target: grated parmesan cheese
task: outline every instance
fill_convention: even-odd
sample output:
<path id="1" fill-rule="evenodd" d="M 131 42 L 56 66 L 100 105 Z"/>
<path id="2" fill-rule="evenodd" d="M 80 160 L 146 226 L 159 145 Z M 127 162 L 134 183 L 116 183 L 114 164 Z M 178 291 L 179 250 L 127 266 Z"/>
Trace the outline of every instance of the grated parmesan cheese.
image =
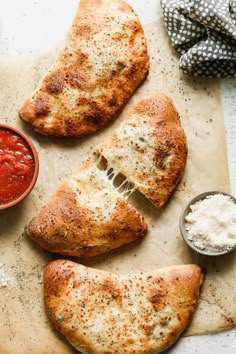
<path id="1" fill-rule="evenodd" d="M 193 242 L 196 247 L 203 250 L 221 251 L 233 248 L 236 244 L 236 203 L 228 196 L 219 193 L 218 194 L 211 195 L 197 202 L 190 207 L 190 211 L 185 218 L 187 235 L 188 239 Z"/>

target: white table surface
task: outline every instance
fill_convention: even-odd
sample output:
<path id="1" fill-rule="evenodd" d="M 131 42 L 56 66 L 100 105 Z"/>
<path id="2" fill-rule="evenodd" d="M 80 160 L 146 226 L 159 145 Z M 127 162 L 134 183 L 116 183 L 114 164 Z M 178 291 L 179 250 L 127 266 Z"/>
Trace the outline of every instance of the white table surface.
<path id="1" fill-rule="evenodd" d="M 73 17 L 78 4 L 79 0 L 0 0 L 0 56 L 13 56 L 41 52 L 53 47 L 63 39 Z M 196 353 L 213 354 L 231 354 L 236 353 L 236 329 L 234 329 L 216 334 L 183 338 L 167 352 L 173 354 L 192 354 Z M 232 193 L 236 195 L 236 79 L 227 79 L 222 81 L 222 95 L 224 104 L 225 116 L 225 123 L 227 135 L 228 158 Z M 159 0 L 128 0 L 138 14 L 142 24 L 150 22 L 158 18 L 161 14 Z"/>

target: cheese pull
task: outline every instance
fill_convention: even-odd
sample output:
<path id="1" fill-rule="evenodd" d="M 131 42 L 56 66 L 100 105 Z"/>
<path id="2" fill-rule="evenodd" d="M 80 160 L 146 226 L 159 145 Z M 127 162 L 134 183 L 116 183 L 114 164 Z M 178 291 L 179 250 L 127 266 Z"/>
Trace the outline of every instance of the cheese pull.
<path id="1" fill-rule="evenodd" d="M 99 255 L 125 244 L 143 237 L 147 230 L 147 225 L 143 218 L 126 200 L 113 186 L 112 182 L 107 176 L 105 172 L 101 171 L 97 168 L 96 163 L 91 160 L 86 160 L 79 169 L 76 174 L 62 184 L 49 201 L 30 222 L 24 232 L 45 250 L 64 255 L 80 257 L 89 257 Z"/>
<path id="2" fill-rule="evenodd" d="M 120 173 L 140 192 L 152 202 L 155 206 L 159 208 L 163 207 L 177 186 L 184 171 L 187 157 L 187 140 L 183 128 L 181 127 L 179 115 L 171 99 L 163 93 L 157 93 L 149 97 L 140 101 L 133 109 L 127 117 L 122 123 L 104 142 L 97 146 L 97 153 L 103 156 L 107 161 L 109 166 Z"/>
<path id="3" fill-rule="evenodd" d="M 96 148 L 99 155 L 98 161 L 87 160 L 83 163 L 78 172 L 62 185 L 51 199 L 31 221 L 26 229 L 26 233 L 40 245 L 45 250 L 64 255 L 83 257 L 87 257 L 99 255 L 144 236 L 147 230 L 147 225 L 142 216 L 128 203 L 127 198 L 136 188 L 148 198 L 156 207 L 162 207 L 166 202 L 176 187 L 184 170 L 187 154 L 187 146 L 185 134 L 180 124 L 179 116 L 170 98 L 163 94 L 158 93 L 137 104 L 123 123 L 107 140 Z M 119 172 L 125 177 L 124 181 L 115 187 L 114 183 Z M 104 169 L 99 167 L 101 161 L 107 161 Z"/>

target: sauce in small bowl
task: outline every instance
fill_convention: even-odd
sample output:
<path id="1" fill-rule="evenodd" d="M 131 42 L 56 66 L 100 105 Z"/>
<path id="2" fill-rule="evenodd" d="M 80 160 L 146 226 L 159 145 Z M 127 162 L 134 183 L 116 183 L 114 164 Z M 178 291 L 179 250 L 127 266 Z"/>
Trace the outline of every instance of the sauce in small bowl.
<path id="1" fill-rule="evenodd" d="M 30 140 L 20 131 L 12 127 L 0 123 L 0 210 L 8 208 L 18 203 L 26 197 L 31 191 L 37 181 L 39 167 L 38 156 L 34 146 Z"/>

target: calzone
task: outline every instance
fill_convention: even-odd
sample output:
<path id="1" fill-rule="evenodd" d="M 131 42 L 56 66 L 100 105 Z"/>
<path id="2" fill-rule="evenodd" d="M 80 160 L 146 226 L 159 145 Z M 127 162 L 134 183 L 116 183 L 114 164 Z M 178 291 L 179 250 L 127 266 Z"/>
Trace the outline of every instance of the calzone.
<path id="1" fill-rule="evenodd" d="M 180 117 L 171 99 L 163 93 L 157 93 L 142 100 L 132 109 L 130 113 L 114 133 L 109 136 L 104 142 L 97 146 L 97 152 L 107 160 L 109 168 L 112 168 L 122 174 L 142 193 L 157 207 L 162 208 L 175 189 L 184 171 L 187 157 L 187 142 L 185 134 L 180 122 Z"/>
<path id="2" fill-rule="evenodd" d="M 19 110 L 19 116 L 41 134 L 56 136 L 69 136 L 80 137 L 91 133 L 105 126 L 120 110 L 147 75 L 149 68 L 149 61 L 145 36 L 142 27 L 136 14 L 130 6 L 123 0 L 81 0 L 79 8 L 67 36 L 64 46 L 61 50 L 53 66 L 49 70 L 39 84 L 32 96 L 28 98 Z"/>
<path id="3" fill-rule="evenodd" d="M 188 325 L 196 309 L 202 277 L 201 269 L 196 265 L 184 265 L 165 268 L 150 272 L 141 272 L 130 275 L 119 275 L 91 268 L 65 260 L 58 260 L 48 264 L 44 274 L 44 294 L 46 309 L 49 317 L 58 330 L 63 334 L 76 349 L 85 354 L 143 354 L 158 353 L 170 347 L 177 339 Z"/>
<path id="4" fill-rule="evenodd" d="M 126 200 L 113 186 L 111 181 L 107 178 L 106 174 L 98 169 L 92 160 L 86 160 L 75 174 L 62 184 L 49 201 L 30 222 L 24 231 L 29 236 L 45 250 L 64 255 L 82 257 L 96 256 L 109 251 L 122 245 L 143 237 L 147 230 L 147 225 L 143 218 Z"/>

